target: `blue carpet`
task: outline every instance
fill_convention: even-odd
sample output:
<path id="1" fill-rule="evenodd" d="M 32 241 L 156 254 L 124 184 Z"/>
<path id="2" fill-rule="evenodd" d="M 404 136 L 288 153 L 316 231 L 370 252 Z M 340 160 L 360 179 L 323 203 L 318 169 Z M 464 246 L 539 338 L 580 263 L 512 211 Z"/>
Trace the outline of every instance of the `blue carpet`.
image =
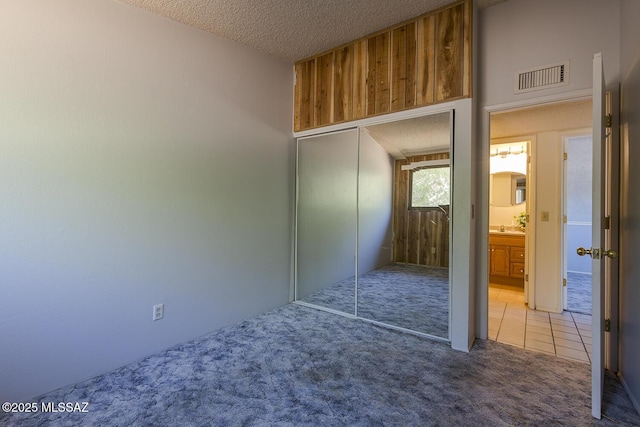
<path id="1" fill-rule="evenodd" d="M 568 271 L 567 276 L 567 310 L 573 312 L 591 315 L 592 311 L 592 291 L 591 274 L 573 273 Z"/>
<path id="2" fill-rule="evenodd" d="M 358 303 L 358 316 L 364 318 L 448 339 L 449 299 L 449 288 L 448 269 L 401 264 L 392 264 L 369 272 L 359 277 L 357 293 Z M 312 294 L 302 301 L 352 314 L 354 314 L 354 280 L 351 278 Z"/>
<path id="3" fill-rule="evenodd" d="M 301 306 L 292 304 L 147 357 L 143 360 L 83 382 L 54 391 L 34 400 L 38 402 L 89 402 L 88 413 L 0 414 L 0 426 L 53 426 L 457 426 L 640 425 L 640 419 L 620 384 L 610 375 L 606 377 L 604 414 L 620 423 L 597 421 L 590 416 L 590 369 L 588 365 L 528 351 L 489 341 L 479 341 L 469 353 L 454 351 L 446 344 Z"/>

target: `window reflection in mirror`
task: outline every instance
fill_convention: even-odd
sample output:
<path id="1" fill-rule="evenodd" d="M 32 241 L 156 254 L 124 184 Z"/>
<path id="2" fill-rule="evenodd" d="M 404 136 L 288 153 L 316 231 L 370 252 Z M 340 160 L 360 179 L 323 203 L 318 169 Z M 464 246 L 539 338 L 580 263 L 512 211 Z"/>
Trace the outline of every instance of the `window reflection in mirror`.
<path id="1" fill-rule="evenodd" d="M 523 174 L 515 172 L 500 172 L 491 175 L 491 188 L 490 192 L 491 196 L 491 205 L 499 207 L 508 207 L 523 203 L 526 201 L 526 176 Z"/>
<path id="2" fill-rule="evenodd" d="M 438 166 L 418 169 L 411 171 L 411 193 L 410 208 L 437 208 L 441 205 L 449 205 L 450 201 L 450 170 L 449 166 Z"/>

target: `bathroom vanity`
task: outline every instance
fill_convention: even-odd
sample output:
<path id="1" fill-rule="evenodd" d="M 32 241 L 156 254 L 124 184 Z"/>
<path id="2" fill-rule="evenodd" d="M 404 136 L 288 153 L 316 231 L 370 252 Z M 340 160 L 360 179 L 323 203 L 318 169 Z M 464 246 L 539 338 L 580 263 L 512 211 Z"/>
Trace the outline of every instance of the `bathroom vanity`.
<path id="1" fill-rule="evenodd" d="M 524 287 L 525 257 L 525 236 L 524 232 L 512 231 L 492 231 L 489 235 L 489 281 L 492 283 Z"/>

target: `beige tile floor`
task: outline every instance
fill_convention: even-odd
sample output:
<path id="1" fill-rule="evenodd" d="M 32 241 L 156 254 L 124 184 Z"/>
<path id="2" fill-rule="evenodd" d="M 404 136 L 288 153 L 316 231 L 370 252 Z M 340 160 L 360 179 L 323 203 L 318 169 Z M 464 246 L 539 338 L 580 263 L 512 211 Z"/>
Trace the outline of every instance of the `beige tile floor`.
<path id="1" fill-rule="evenodd" d="M 560 314 L 543 312 L 529 309 L 524 302 L 524 294 L 522 289 L 504 285 L 489 284 L 489 339 L 530 350 L 587 363 L 591 362 L 591 316 L 564 311 Z"/>

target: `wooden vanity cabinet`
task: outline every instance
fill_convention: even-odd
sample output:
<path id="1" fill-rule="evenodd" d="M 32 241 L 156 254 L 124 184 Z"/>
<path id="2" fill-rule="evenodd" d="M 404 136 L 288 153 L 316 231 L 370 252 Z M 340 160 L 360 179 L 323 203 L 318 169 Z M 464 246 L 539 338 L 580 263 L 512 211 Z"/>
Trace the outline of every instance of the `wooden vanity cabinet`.
<path id="1" fill-rule="evenodd" d="M 510 250 L 509 246 L 501 245 L 490 245 L 490 275 L 495 276 L 500 276 L 509 277 L 510 275 L 509 254 Z"/>
<path id="2" fill-rule="evenodd" d="M 515 277 L 519 278 L 524 279 L 525 259 L 524 237 L 522 237 L 522 247 L 519 246 L 515 247 L 510 247 L 510 277 Z"/>
<path id="3" fill-rule="evenodd" d="M 524 283 L 525 257 L 525 240 L 524 235 L 501 234 L 493 233 L 489 235 L 489 271 L 491 283 L 504 284 L 523 287 Z"/>

